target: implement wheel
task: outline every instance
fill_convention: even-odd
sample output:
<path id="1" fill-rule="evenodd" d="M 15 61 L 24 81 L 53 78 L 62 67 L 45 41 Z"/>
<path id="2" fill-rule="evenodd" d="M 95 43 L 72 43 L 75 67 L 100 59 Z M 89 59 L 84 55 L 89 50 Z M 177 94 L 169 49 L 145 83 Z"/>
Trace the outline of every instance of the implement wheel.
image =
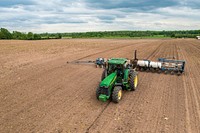
<path id="1" fill-rule="evenodd" d="M 122 87 L 120 86 L 115 86 L 113 90 L 112 97 L 112 101 L 116 103 L 119 103 L 120 99 L 121 101 L 122 95 Z"/>
<path id="2" fill-rule="evenodd" d="M 137 72 L 131 71 L 130 71 L 129 75 L 129 79 L 130 89 L 131 91 L 135 91 L 138 85 L 138 77 Z"/>
<path id="3" fill-rule="evenodd" d="M 171 71 L 171 75 L 174 75 L 174 71 Z"/>
<path id="4" fill-rule="evenodd" d="M 169 73 L 167 69 L 166 71 L 165 69 L 164 74 L 168 74 Z"/>
<path id="5" fill-rule="evenodd" d="M 179 72 L 178 70 L 177 75 L 180 76 L 181 74 L 180 70 Z"/>

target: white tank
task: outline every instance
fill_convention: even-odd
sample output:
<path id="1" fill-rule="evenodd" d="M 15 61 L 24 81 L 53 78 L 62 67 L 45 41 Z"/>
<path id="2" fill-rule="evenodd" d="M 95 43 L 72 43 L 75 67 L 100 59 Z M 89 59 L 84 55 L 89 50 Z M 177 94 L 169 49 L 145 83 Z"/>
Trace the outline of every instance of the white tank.
<path id="1" fill-rule="evenodd" d="M 151 61 L 150 63 L 150 67 L 155 68 L 161 68 L 162 67 L 162 63 L 160 62 L 155 62 Z"/>
<path id="2" fill-rule="evenodd" d="M 149 65 L 148 61 L 140 60 L 138 60 L 137 63 L 138 66 L 145 67 L 149 67 Z"/>

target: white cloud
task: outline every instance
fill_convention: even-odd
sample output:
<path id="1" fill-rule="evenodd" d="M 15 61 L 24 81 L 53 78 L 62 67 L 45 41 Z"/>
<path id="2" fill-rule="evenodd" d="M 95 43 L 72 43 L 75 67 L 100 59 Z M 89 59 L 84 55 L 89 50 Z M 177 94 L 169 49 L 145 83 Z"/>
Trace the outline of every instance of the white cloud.
<path id="1" fill-rule="evenodd" d="M 129 7 L 121 9 L 113 6 L 109 5 L 105 8 L 100 5 L 95 4 L 101 7 L 92 7 L 88 0 L 73 0 L 75 1 L 67 0 L 56 0 L 58 1 L 50 0 L 46 0 L 40 1 L 36 0 L 32 0 L 29 4 L 25 4 L 21 3 L 15 4 L 8 3 L 9 6 L 0 6 L 0 26 L 7 28 L 12 31 L 15 30 L 26 32 L 30 31 L 39 33 L 44 32 L 74 32 L 91 31 L 126 30 L 179 30 L 200 29 L 200 8 L 194 8 L 190 5 L 188 5 L 188 0 L 178 2 L 173 1 L 171 5 L 166 3 L 171 0 L 165 0 L 165 4 L 163 4 L 154 9 L 145 4 L 145 10 L 141 7 L 135 7 L 133 10 L 134 4 Z M 118 2 L 118 6 L 121 7 L 119 0 Z M 127 5 L 126 3 L 121 6 L 124 7 Z M 198 1 L 194 1 L 198 6 Z M 112 4 L 113 2 L 108 3 L 103 4 Z M 175 4 L 180 3 L 180 6 Z M 128 0 L 125 1 L 128 3 Z"/>

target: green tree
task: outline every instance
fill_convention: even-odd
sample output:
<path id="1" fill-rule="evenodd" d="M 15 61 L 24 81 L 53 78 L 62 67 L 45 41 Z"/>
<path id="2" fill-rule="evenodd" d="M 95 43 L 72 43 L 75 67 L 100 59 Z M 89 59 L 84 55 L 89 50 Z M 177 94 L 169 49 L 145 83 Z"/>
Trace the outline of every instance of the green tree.
<path id="1" fill-rule="evenodd" d="M 42 37 L 38 34 L 34 34 L 34 40 L 40 40 L 41 38 Z"/>
<path id="2" fill-rule="evenodd" d="M 32 32 L 28 32 L 27 37 L 28 40 L 33 40 L 34 38 L 34 34 Z"/>
<path id="3" fill-rule="evenodd" d="M 24 33 L 19 32 L 17 31 L 13 31 L 13 35 L 12 33 L 13 37 L 13 39 L 23 40 L 27 40 L 27 35 Z"/>
<path id="4" fill-rule="evenodd" d="M 62 37 L 63 36 L 59 33 L 55 34 L 57 35 L 54 35 L 56 39 L 61 39 Z"/>
<path id="5" fill-rule="evenodd" d="M 0 33 L 0 39 L 12 39 L 12 34 L 6 29 L 5 28 L 1 28 L 0 31 L 1 35 Z"/>
<path id="6" fill-rule="evenodd" d="M 3 35 L 0 30 L 0 38 L 1 40 Z"/>

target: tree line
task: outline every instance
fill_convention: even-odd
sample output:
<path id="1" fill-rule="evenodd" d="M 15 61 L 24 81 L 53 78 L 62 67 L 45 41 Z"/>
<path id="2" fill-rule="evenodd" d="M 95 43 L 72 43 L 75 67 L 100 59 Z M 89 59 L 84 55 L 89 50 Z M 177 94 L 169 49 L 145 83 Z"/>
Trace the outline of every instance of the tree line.
<path id="1" fill-rule="evenodd" d="M 90 32 L 84 32 L 66 33 L 47 33 L 35 34 L 31 32 L 25 33 L 17 31 L 10 32 L 6 29 L 5 28 L 1 28 L 0 31 L 0 39 L 7 39 L 26 40 L 32 40 L 51 39 L 72 38 L 115 38 L 146 38 L 144 37 L 152 38 L 156 38 L 154 37 L 161 38 L 195 38 L 195 37 L 200 35 L 200 30 L 193 30 L 175 31 L 108 31 Z"/>
<path id="2" fill-rule="evenodd" d="M 98 38 L 115 37 L 123 37 L 121 38 L 126 37 L 135 38 L 133 37 L 140 38 L 147 37 L 152 38 L 156 37 L 161 38 L 194 38 L 199 35 L 200 35 L 200 30 L 189 30 L 185 31 L 114 31 L 96 32 L 92 32 L 74 33 L 63 33 L 62 36 L 64 37 L 81 38 Z"/>
<path id="3" fill-rule="evenodd" d="M 1 28 L 0 31 L 0 39 L 5 39 L 10 40 L 8 39 L 21 40 L 34 40 L 49 39 L 61 39 L 62 37 L 59 33 L 53 34 L 54 35 L 48 34 L 35 34 L 31 32 L 26 33 L 17 31 L 13 31 L 12 33 L 10 32 L 5 28 Z"/>

